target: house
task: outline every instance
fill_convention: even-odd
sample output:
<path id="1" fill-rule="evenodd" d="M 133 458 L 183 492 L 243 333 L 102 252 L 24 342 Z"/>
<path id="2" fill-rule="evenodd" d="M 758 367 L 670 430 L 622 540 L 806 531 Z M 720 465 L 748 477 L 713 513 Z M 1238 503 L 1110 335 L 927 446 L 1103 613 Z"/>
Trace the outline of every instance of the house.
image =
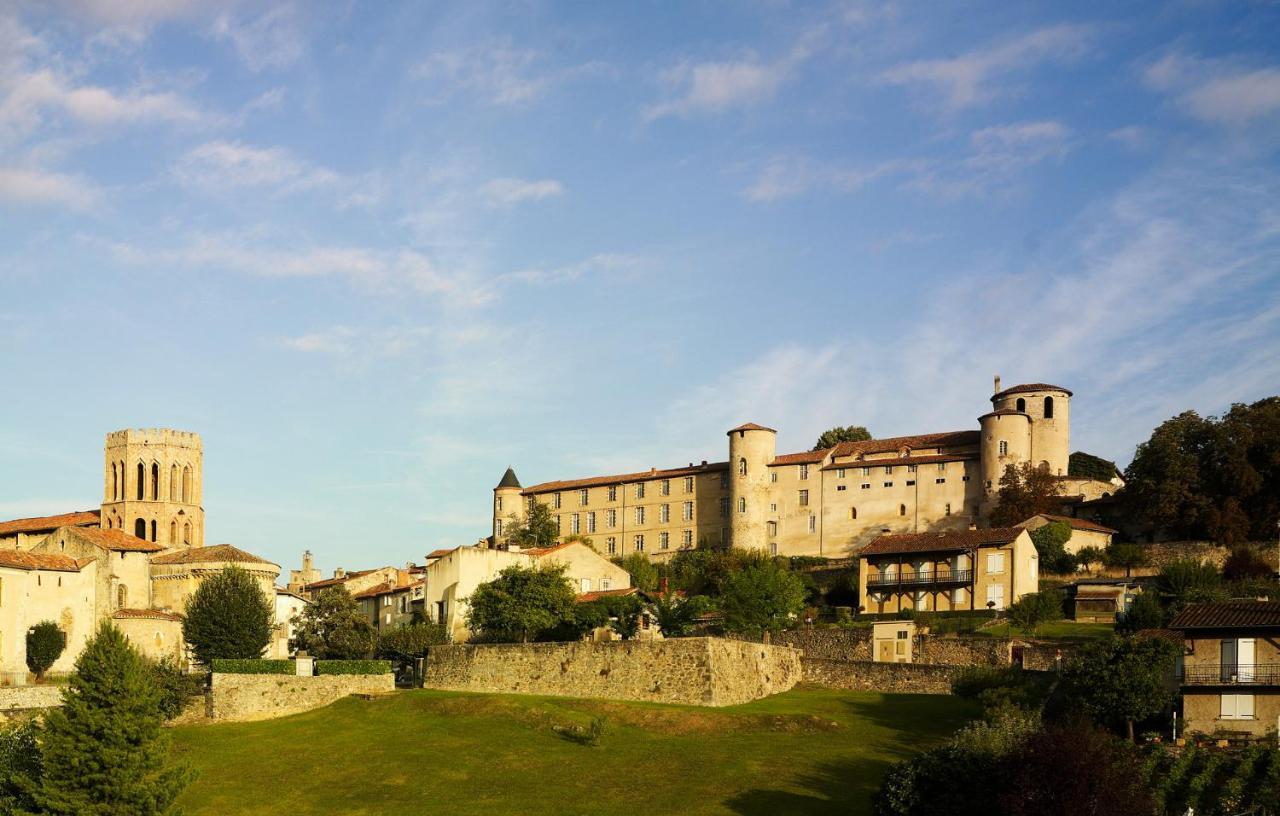
<path id="1" fill-rule="evenodd" d="M 631 586 L 630 574 L 597 553 L 589 546 L 581 542 L 571 542 L 546 548 L 522 550 L 505 550 L 474 546 L 454 549 L 432 561 L 426 569 L 424 611 L 428 620 L 445 625 L 448 636 L 455 642 L 466 641 L 472 635 L 466 624 L 467 600 L 478 586 L 494 579 L 504 569 L 511 566 L 564 566 L 566 576 L 579 596 L 598 591 L 624 589 Z"/>
<path id="2" fill-rule="evenodd" d="M 425 577 L 403 569 L 393 580 L 386 581 L 357 593 L 353 597 L 359 602 L 361 609 L 377 631 L 381 632 L 395 629 L 412 623 L 416 612 L 422 618 L 426 583 Z"/>
<path id="3" fill-rule="evenodd" d="M 933 611 L 1004 609 L 1023 595 L 1038 591 L 1038 555 L 1027 531 L 1019 526 L 944 532 L 882 535 L 863 548 L 859 555 L 859 594 L 864 611 L 874 613 L 894 613 L 902 610 Z"/>
<path id="4" fill-rule="evenodd" d="M 1069 525 L 1072 532 L 1071 536 L 1064 546 L 1065 550 L 1072 555 L 1078 554 L 1085 546 L 1104 550 L 1111 544 L 1112 538 L 1118 531 L 1099 523 L 1082 518 L 1043 513 L 1031 517 L 1017 525 L 1032 531 L 1055 522 L 1061 522 Z"/>
<path id="5" fill-rule="evenodd" d="M 1067 587 L 1068 598 L 1072 606 L 1072 618 L 1077 622 L 1104 623 L 1114 623 L 1119 615 L 1129 609 L 1135 599 L 1143 590 L 1144 581 L 1132 578 L 1099 578 L 1079 580 Z"/>
<path id="6" fill-rule="evenodd" d="M 313 600 L 320 591 L 336 586 L 342 586 L 353 596 L 376 586 L 397 581 L 399 571 L 397 567 L 386 566 L 377 568 L 355 571 L 349 571 L 340 567 L 334 570 L 333 577 L 308 583 L 303 586 L 300 593 L 309 600 Z"/>
<path id="7" fill-rule="evenodd" d="M 1178 673 L 1183 702 L 1184 731 L 1208 734 L 1225 733 L 1255 737 L 1274 736 L 1280 728 L 1280 602 L 1241 600 L 1191 605 L 1175 616 L 1167 627 L 1182 634 L 1184 646 Z"/>
<path id="8" fill-rule="evenodd" d="M 66 648 L 51 669 L 56 672 L 70 671 L 74 661 L 97 626 L 95 598 L 99 563 L 95 559 L 0 549 L 0 684 L 23 684 L 26 678 L 26 632 L 41 621 L 53 620 L 66 636 Z"/>
<path id="9" fill-rule="evenodd" d="M 295 633 L 294 618 L 302 613 L 310 603 L 306 598 L 296 592 L 276 586 L 274 593 L 275 612 L 272 638 L 267 650 L 266 657 L 272 659 L 287 659 L 294 653 L 289 644 Z"/>

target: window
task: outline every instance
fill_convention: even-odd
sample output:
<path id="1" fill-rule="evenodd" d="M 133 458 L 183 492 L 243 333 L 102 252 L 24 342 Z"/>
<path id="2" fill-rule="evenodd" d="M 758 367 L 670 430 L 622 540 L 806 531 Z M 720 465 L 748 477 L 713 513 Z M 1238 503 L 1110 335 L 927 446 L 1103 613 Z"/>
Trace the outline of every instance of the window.
<path id="1" fill-rule="evenodd" d="M 611 588 L 611 580 L 608 578 L 601 578 L 600 585 L 601 590 L 607 590 Z"/>
<path id="2" fill-rule="evenodd" d="M 999 455 L 1004 456 L 1008 455 L 1008 442 L 1002 439 L 999 443 Z"/>
<path id="3" fill-rule="evenodd" d="M 720 504 L 720 514 L 722 518 L 727 518 L 729 514 L 729 497 L 721 497 L 719 504 Z"/>
<path id="4" fill-rule="evenodd" d="M 720 484 L 722 489 L 728 489 L 729 479 L 727 470 L 725 471 L 721 471 L 720 478 Z"/>
<path id="5" fill-rule="evenodd" d="M 111 491 L 110 495 L 112 500 L 118 499 L 119 489 L 119 476 L 116 464 L 113 462 L 111 466 Z"/>
<path id="6" fill-rule="evenodd" d="M 552 502 L 552 506 L 556 509 L 560 509 L 562 505 L 562 497 L 561 493 L 553 493 Z"/>
<path id="7" fill-rule="evenodd" d="M 126 608 L 128 597 L 128 590 L 126 585 L 120 584 L 117 589 L 117 608 Z"/>
<path id="8" fill-rule="evenodd" d="M 816 523 L 817 517 L 813 514 L 808 515 L 808 533 L 816 533 Z"/>
<path id="9" fill-rule="evenodd" d="M 951 505 L 950 503 L 946 503 L 944 512 L 945 516 L 950 516 L 952 512 Z"/>
<path id="10" fill-rule="evenodd" d="M 808 506 L 809 502 L 809 490 L 799 490 L 799 506 Z"/>
<path id="11" fill-rule="evenodd" d="M 194 494 L 192 490 L 191 477 L 191 470 L 189 466 L 184 466 L 182 476 L 181 498 L 184 503 L 195 500 Z"/>
<path id="12" fill-rule="evenodd" d="M 659 547 L 664 550 L 669 549 L 669 534 L 666 532 L 661 532 L 659 535 Z"/>
<path id="13" fill-rule="evenodd" d="M 894 483 L 891 481 L 885 481 L 887 482 L 883 482 L 883 487 L 888 488 L 889 488 L 893 487 Z"/>
<path id="14" fill-rule="evenodd" d="M 857 511 L 856 507 L 850 507 L 850 520 L 857 520 Z"/>
<path id="15" fill-rule="evenodd" d="M 145 479 L 146 473 L 144 464 L 139 462 L 136 469 L 137 474 L 136 496 L 137 500 L 143 500 L 145 496 Z"/>
<path id="16" fill-rule="evenodd" d="M 738 473 L 741 477 L 747 475 L 747 462 L 745 458 L 740 458 L 738 465 Z"/>
<path id="17" fill-rule="evenodd" d="M 578 513 L 574 513 L 570 515 L 570 534 L 580 534 L 580 518 Z"/>
<path id="18" fill-rule="evenodd" d="M 191 536 L 191 526 L 189 522 L 185 522 L 183 529 L 183 541 L 184 545 L 189 545 L 192 543 Z"/>
<path id="19" fill-rule="evenodd" d="M 809 477 L 809 464 L 801 464 L 799 467 L 799 479 L 803 480 L 807 480 Z"/>
<path id="20" fill-rule="evenodd" d="M 562 515 L 555 515 L 555 519 L 557 530 L 557 536 L 562 532 Z"/>
<path id="21" fill-rule="evenodd" d="M 606 548 L 609 555 L 616 555 L 616 537 L 606 537 Z"/>
<path id="22" fill-rule="evenodd" d="M 1004 560 L 1005 554 L 1002 552 L 995 552 L 987 554 L 987 574 L 1004 574 Z"/>
<path id="23" fill-rule="evenodd" d="M 503 497 L 499 496 L 495 498 L 495 510 L 500 513 L 503 509 Z"/>
<path id="24" fill-rule="evenodd" d="M 767 524 L 767 532 L 770 537 L 776 537 L 778 529 L 778 525 L 776 521 L 769 521 Z"/>
<path id="25" fill-rule="evenodd" d="M 745 513 L 747 505 L 745 497 L 740 497 L 738 500 L 738 513 Z"/>
<path id="26" fill-rule="evenodd" d="M 634 517 L 636 525 L 643 525 L 645 522 L 645 507 L 635 507 L 635 513 Z"/>
<path id="27" fill-rule="evenodd" d="M 692 493 L 694 489 L 694 481 L 693 477 L 685 477 L 683 480 L 683 489 L 686 494 Z"/>
<path id="28" fill-rule="evenodd" d="M 153 501 L 159 501 L 159 491 L 160 475 L 158 463 L 153 463 L 151 471 L 151 497 Z"/>
<path id="29" fill-rule="evenodd" d="M 496 536 L 501 537 L 503 534 L 503 519 L 495 519 L 495 532 Z"/>
<path id="30" fill-rule="evenodd" d="M 912 473 L 916 472 L 917 466 L 913 464 L 907 466 L 908 473 Z"/>
<path id="31" fill-rule="evenodd" d="M 617 525 L 617 509 L 606 509 L 606 525 L 611 528 L 616 527 Z"/>
<path id="32" fill-rule="evenodd" d="M 589 578 L 581 578 L 580 581 L 580 593 L 586 593 L 591 591 L 592 584 L 592 580 Z"/>
<path id="33" fill-rule="evenodd" d="M 845 478 L 846 472 L 846 468 L 837 468 L 837 478 Z"/>
<path id="34" fill-rule="evenodd" d="M 915 486 L 916 482 L 915 480 L 907 480 L 905 483 L 907 487 Z"/>
<path id="35" fill-rule="evenodd" d="M 637 483 L 635 491 L 635 497 L 638 499 L 643 499 L 645 496 L 645 483 Z"/>
<path id="36" fill-rule="evenodd" d="M 962 588 L 957 588 L 952 591 L 952 602 L 953 608 L 957 608 L 963 604 L 965 590 Z"/>
<path id="37" fill-rule="evenodd" d="M 581 489 L 579 492 L 579 496 L 580 506 L 587 506 L 589 499 L 589 489 Z"/>
<path id="38" fill-rule="evenodd" d="M 178 537 L 178 529 L 176 520 L 172 520 L 170 525 L 169 542 L 171 544 L 176 544 Z"/>
<path id="39" fill-rule="evenodd" d="M 1026 402 L 1024 398 L 1018 398 L 1015 405 L 1017 412 L 1025 413 L 1026 409 Z"/>
<path id="40" fill-rule="evenodd" d="M 776 513 L 777 511 L 777 504 L 775 503 L 771 503 L 770 506 L 770 512 L 772 513 Z"/>
<path id="41" fill-rule="evenodd" d="M 1052 396 L 1046 396 L 1044 399 L 1044 408 L 1043 415 L 1045 419 L 1052 419 L 1054 416 L 1054 401 Z"/>
<path id="42" fill-rule="evenodd" d="M 587 525 L 587 533 L 595 533 L 597 528 L 597 520 L 595 512 L 588 512 L 586 517 Z"/>
<path id="43" fill-rule="evenodd" d="M 907 511 L 905 504 L 900 504 L 899 511 L 899 516 L 905 516 Z"/>
<path id="44" fill-rule="evenodd" d="M 169 501 L 177 501 L 179 494 L 179 473 L 177 465 L 173 464 L 171 466 L 168 496 Z"/>
<path id="45" fill-rule="evenodd" d="M 687 529 L 682 532 L 682 547 L 687 548 L 691 547 L 693 543 L 693 533 L 691 529 Z"/>
<path id="46" fill-rule="evenodd" d="M 670 490 L 671 484 L 669 479 L 665 479 L 660 482 L 660 495 L 665 496 L 669 496 L 671 491 Z"/>
<path id="47" fill-rule="evenodd" d="M 778 474 L 776 470 L 770 472 L 770 483 L 776 483 L 778 479 Z"/>
<path id="48" fill-rule="evenodd" d="M 682 507 L 682 520 L 687 521 L 692 521 L 694 512 L 694 503 L 691 501 L 684 501 Z"/>
<path id="49" fill-rule="evenodd" d="M 662 504 L 659 508 L 659 523 L 668 523 L 670 520 L 670 504 Z"/>
<path id="50" fill-rule="evenodd" d="M 1254 694 L 1223 694 L 1220 698 L 1220 719 L 1237 720 L 1253 719 L 1255 710 L 1254 703 Z"/>
<path id="51" fill-rule="evenodd" d="M 146 540 L 146 521 L 139 517 L 135 522 L 134 535 L 138 538 Z"/>
<path id="52" fill-rule="evenodd" d="M 862 483 L 860 486 L 862 490 L 870 489 L 871 486 L 870 483 Z"/>
<path id="53" fill-rule="evenodd" d="M 963 477 L 962 475 L 962 482 L 968 482 L 970 478 L 968 475 L 964 475 Z"/>
<path id="54" fill-rule="evenodd" d="M 891 466 L 885 466 L 884 469 L 885 474 L 892 474 L 893 472 L 893 467 Z"/>
<path id="55" fill-rule="evenodd" d="M 937 468 L 939 472 L 945 472 L 946 468 L 946 462 L 939 462 Z"/>
<path id="56" fill-rule="evenodd" d="M 863 467 L 862 470 L 862 475 L 865 476 L 869 476 L 870 474 L 870 467 Z"/>
<path id="57" fill-rule="evenodd" d="M 996 610 L 1004 610 L 1004 585 L 990 585 L 987 587 L 986 600 L 989 607 Z"/>
<path id="58" fill-rule="evenodd" d="M 612 485 L 608 487 L 608 501 L 617 501 L 617 485 Z"/>
<path id="59" fill-rule="evenodd" d="M 848 488 L 847 487 L 846 485 L 837 485 L 836 489 L 838 493 L 840 491 L 844 491 Z"/>
<path id="60" fill-rule="evenodd" d="M 935 480 L 935 484 L 942 484 L 946 482 L 945 476 L 941 478 L 936 478 Z"/>
<path id="61" fill-rule="evenodd" d="M 778 545 L 775 543 L 770 543 L 769 547 L 771 556 L 776 556 L 778 553 Z"/>
<path id="62" fill-rule="evenodd" d="M 644 552 L 644 535 L 636 535 L 634 538 L 634 550 L 637 552 Z"/>

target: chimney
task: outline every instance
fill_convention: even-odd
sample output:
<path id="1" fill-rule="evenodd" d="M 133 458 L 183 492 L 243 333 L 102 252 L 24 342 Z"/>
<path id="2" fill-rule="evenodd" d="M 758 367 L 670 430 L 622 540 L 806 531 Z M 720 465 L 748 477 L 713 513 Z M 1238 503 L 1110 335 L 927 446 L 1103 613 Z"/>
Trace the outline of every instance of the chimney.
<path id="1" fill-rule="evenodd" d="M 994 393 L 999 393 L 1001 390 L 1001 377 L 997 374 L 994 378 Z"/>
<path id="2" fill-rule="evenodd" d="M 708 464 L 707 460 L 701 460 L 701 466 L 705 467 Z"/>
<path id="3" fill-rule="evenodd" d="M 335 568 L 333 577 L 336 579 L 341 579 L 346 577 L 346 569 L 339 567 Z"/>

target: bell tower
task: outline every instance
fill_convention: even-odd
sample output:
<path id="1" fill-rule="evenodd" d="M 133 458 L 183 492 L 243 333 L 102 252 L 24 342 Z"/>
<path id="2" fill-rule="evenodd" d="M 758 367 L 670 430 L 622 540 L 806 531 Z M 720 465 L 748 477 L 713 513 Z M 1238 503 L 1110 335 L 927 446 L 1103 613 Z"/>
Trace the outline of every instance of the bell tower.
<path id="1" fill-rule="evenodd" d="M 202 444 L 199 434 L 169 429 L 126 429 L 107 434 L 105 443 L 104 498 L 101 510 L 101 527 L 108 529 L 116 529 L 170 548 L 202 547 L 204 540 L 204 523 L 202 506 Z"/>

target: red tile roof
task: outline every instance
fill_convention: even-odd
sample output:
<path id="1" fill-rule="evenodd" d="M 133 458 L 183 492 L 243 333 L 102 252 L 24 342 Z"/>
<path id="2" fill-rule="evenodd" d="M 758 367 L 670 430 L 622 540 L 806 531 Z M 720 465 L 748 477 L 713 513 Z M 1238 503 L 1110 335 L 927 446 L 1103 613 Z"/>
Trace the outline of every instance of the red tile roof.
<path id="1" fill-rule="evenodd" d="M 0 566 L 25 570 L 41 570 L 71 572 L 78 572 L 86 565 L 93 562 L 93 559 L 83 559 L 77 560 L 65 555 L 3 549 L 0 553 Z"/>
<path id="2" fill-rule="evenodd" d="M 998 392 L 991 397 L 992 401 L 997 400 L 1005 396 L 1014 394 L 1031 392 L 1054 391 L 1065 393 L 1069 396 L 1073 395 L 1071 391 L 1063 387 L 1045 383 L 1032 383 L 1016 385 Z"/>
<path id="3" fill-rule="evenodd" d="M 1253 628 L 1280 628 L 1280 602 L 1266 601 L 1229 601 L 1225 602 L 1192 604 L 1177 614 L 1166 628 L 1176 630 L 1234 628 L 1246 629 Z"/>
<path id="4" fill-rule="evenodd" d="M 328 579 L 324 579 L 306 584 L 303 589 L 307 590 L 325 588 L 344 583 L 351 579 L 364 576 L 376 571 L 375 569 L 364 570 L 348 572 L 342 577 L 337 577 Z"/>
<path id="5" fill-rule="evenodd" d="M 982 546 L 992 546 L 1010 543 L 1026 530 L 1020 527 L 1010 527 L 955 531 L 881 535 L 860 551 L 859 556 L 919 553 L 962 552 L 975 549 Z"/>
<path id="6" fill-rule="evenodd" d="M 754 423 L 748 422 L 729 430 L 729 434 L 740 431 L 766 431 L 776 433 L 776 430 L 771 428 Z"/>
<path id="7" fill-rule="evenodd" d="M 944 462 L 956 462 L 973 461 L 978 458 L 976 454 L 939 454 L 935 455 L 927 455 L 865 460 L 860 460 L 853 462 L 835 462 L 823 467 L 823 470 L 854 469 L 864 467 L 885 467 L 903 465 L 914 465 Z"/>
<path id="8" fill-rule="evenodd" d="M 353 597 L 358 599 L 372 597 L 399 591 L 404 591 L 419 583 L 425 583 L 425 581 L 414 582 L 407 573 L 401 571 L 397 575 L 395 580 L 388 580 L 356 593 Z"/>
<path id="9" fill-rule="evenodd" d="M 173 621 L 182 621 L 183 619 L 181 615 L 162 610 L 150 609 L 135 609 L 121 608 L 112 614 L 113 619 L 153 619 Z"/>
<path id="10" fill-rule="evenodd" d="M 519 552 L 530 555 L 537 558 L 556 552 L 577 543 L 583 543 L 578 541 L 566 542 L 543 548 L 532 548 L 521 550 Z"/>
<path id="11" fill-rule="evenodd" d="M 632 587 L 618 589 L 600 590 L 583 593 L 576 596 L 575 601 L 583 603 L 598 600 L 605 597 L 624 596 L 634 595 L 638 592 L 637 588 Z"/>
<path id="12" fill-rule="evenodd" d="M 0 535 L 8 535 L 22 533 L 49 531 L 65 526 L 75 526 L 96 525 L 100 524 L 100 510 L 86 510 L 50 516 L 26 518 L 0 522 Z"/>
<path id="13" fill-rule="evenodd" d="M 841 457 L 898 451 L 903 449 L 912 450 L 921 448 L 958 447 L 978 445 L 980 441 L 980 431 L 974 430 L 944 432 L 851 442 L 842 442 L 835 447 L 834 456 Z"/>
<path id="14" fill-rule="evenodd" d="M 769 467 L 778 466 L 821 463 L 832 449 L 828 448 L 815 451 L 810 451 L 778 455 L 769 463 Z"/>
<path id="15" fill-rule="evenodd" d="M 113 551 L 138 552 L 160 552 L 167 549 L 164 545 L 148 541 L 126 533 L 121 530 L 84 527 L 71 527 L 72 535 L 102 549 Z"/>
<path id="16" fill-rule="evenodd" d="M 426 558 L 429 559 L 439 558 L 448 555 L 453 552 L 457 548 L 449 548 L 447 549 L 438 549 L 427 554 Z"/>
<path id="17" fill-rule="evenodd" d="M 729 462 L 714 463 L 662 470 L 654 469 L 650 471 L 606 476 L 589 477 L 581 479 L 545 482 L 522 490 L 522 495 L 527 495 L 613 484 L 628 483 L 657 479 L 670 478 L 727 470 Z"/>
<path id="18" fill-rule="evenodd" d="M 1090 520 L 1073 517 L 1044 513 L 1039 515 L 1054 522 L 1064 522 L 1070 525 L 1074 529 L 1111 534 L 1116 534 L 1118 531 Z"/>
<path id="19" fill-rule="evenodd" d="M 231 545 L 227 544 L 188 548 L 152 558 L 152 564 L 230 563 L 274 564 Z"/>

